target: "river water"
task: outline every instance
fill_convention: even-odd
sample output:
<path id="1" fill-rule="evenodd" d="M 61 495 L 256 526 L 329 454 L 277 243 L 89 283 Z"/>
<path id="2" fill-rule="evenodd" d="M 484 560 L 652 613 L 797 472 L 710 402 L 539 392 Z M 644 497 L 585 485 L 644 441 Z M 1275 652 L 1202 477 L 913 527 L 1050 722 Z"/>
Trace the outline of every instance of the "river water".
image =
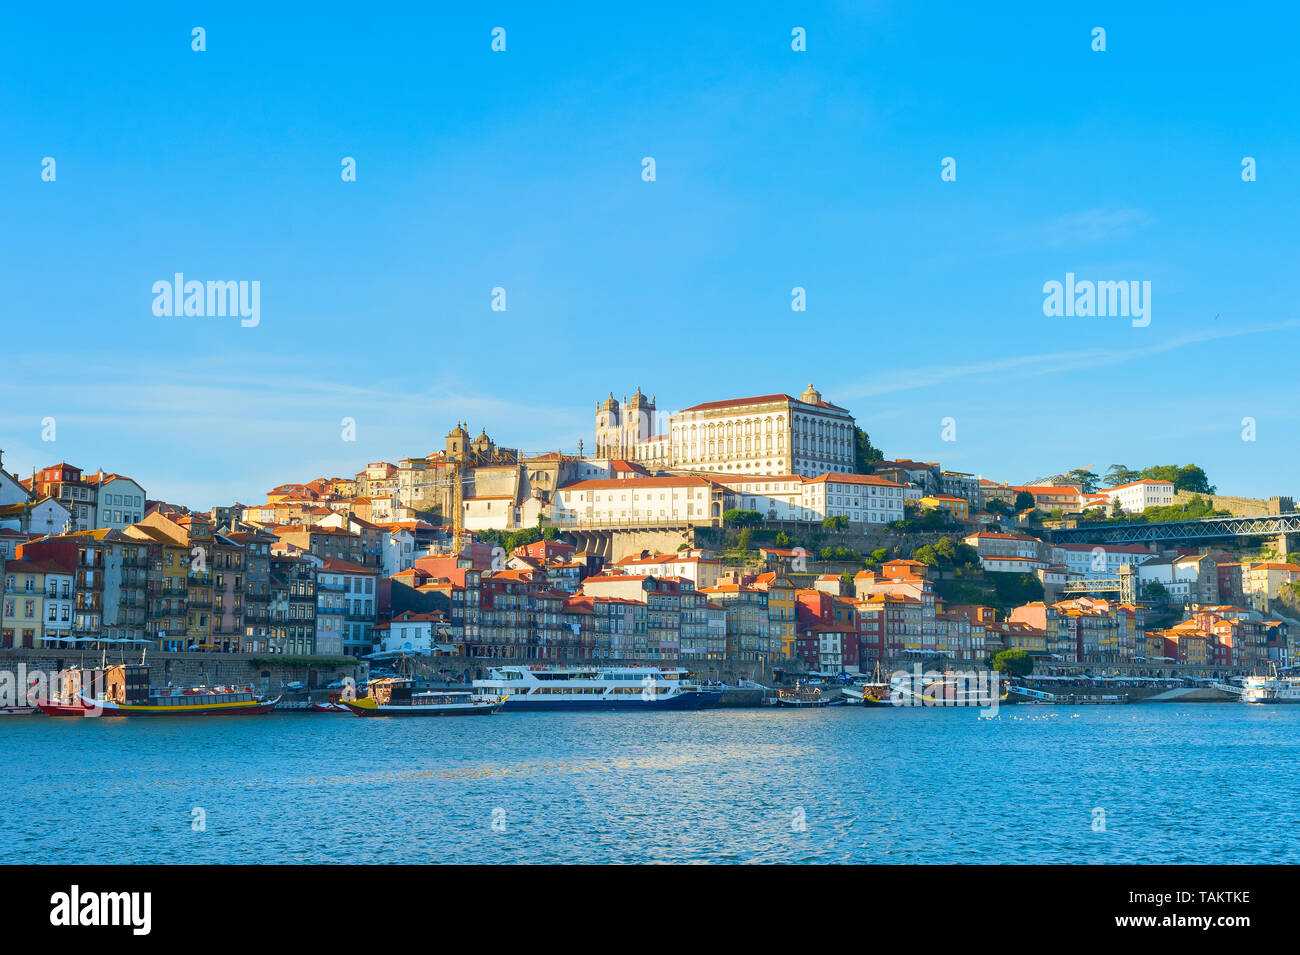
<path id="1" fill-rule="evenodd" d="M 1293 786 L 1300 763 L 1300 706 L 1252 707 L 1239 704 L 1152 704 L 1121 706 L 1003 706 L 995 717 L 976 709 L 723 710 L 671 713 L 501 713 L 488 718 L 361 719 L 346 715 L 290 714 L 203 720 L 0 718 L 7 779 L 0 819 L 0 860 L 7 863 L 566 862 L 1197 863 L 1300 862 L 1300 849 L 1287 836 L 1300 818 Z"/>

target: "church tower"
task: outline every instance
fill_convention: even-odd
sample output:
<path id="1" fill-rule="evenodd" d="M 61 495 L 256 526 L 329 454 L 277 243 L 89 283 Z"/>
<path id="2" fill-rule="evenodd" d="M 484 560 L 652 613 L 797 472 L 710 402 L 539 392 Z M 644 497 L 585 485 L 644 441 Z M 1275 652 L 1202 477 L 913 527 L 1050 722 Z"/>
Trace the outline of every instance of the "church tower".
<path id="1" fill-rule="evenodd" d="M 638 387 L 636 393 L 629 399 L 625 399 L 623 416 L 624 456 L 634 461 L 640 444 L 652 436 L 655 410 L 654 397 L 646 398 Z"/>
<path id="2" fill-rule="evenodd" d="M 595 458 L 621 458 L 621 412 L 619 403 L 610 391 L 609 398 L 597 405 L 595 428 Z"/>

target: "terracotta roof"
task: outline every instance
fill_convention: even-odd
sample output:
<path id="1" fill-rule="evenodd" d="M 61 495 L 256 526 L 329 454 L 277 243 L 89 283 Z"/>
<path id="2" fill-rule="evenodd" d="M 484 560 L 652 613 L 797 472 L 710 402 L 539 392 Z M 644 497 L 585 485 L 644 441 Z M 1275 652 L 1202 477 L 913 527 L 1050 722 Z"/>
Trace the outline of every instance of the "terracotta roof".
<path id="1" fill-rule="evenodd" d="M 805 479 L 805 483 L 826 483 L 830 482 L 903 488 L 904 485 L 873 475 L 869 475 L 842 473 L 832 473 L 828 472 L 817 477 Z"/>

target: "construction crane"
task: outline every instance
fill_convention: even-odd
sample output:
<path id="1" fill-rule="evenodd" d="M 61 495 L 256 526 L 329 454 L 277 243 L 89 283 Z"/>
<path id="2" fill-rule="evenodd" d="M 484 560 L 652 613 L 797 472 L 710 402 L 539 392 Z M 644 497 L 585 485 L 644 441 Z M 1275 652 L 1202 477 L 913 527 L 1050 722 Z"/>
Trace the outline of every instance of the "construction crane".
<path id="1" fill-rule="evenodd" d="M 412 488 L 451 488 L 450 503 L 452 531 L 452 554 L 458 558 L 464 548 L 465 539 L 464 518 L 464 482 L 467 477 L 463 454 L 445 455 L 446 465 L 450 471 L 450 476 L 442 480 L 421 482 Z"/>

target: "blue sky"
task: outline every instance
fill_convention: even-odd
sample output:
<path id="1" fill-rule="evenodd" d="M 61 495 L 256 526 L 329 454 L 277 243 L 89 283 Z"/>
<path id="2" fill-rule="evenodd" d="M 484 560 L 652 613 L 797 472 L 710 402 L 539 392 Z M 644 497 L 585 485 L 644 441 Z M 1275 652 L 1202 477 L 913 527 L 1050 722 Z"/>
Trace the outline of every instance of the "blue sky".
<path id="1" fill-rule="evenodd" d="M 1198 462 L 1225 493 L 1299 493 L 1295 373 L 1300 90 L 1288 43 L 1300 16 L 1279 6 L 1216 11 L 1178 3 L 1136 15 L 1124 4 L 1000 5 L 997 15 L 954 4 L 768 4 L 760 10 L 662 3 L 544 12 L 532 4 L 440 8 L 318 4 L 310 15 L 237 3 L 12 9 L 0 41 L 0 279 L 5 319 L 0 435 L 6 469 L 22 473 L 57 460 L 132 474 L 152 495 L 194 506 L 259 500 L 270 486 L 433 451 L 457 418 L 528 451 L 590 445 L 595 401 L 642 387 L 666 411 L 713 399 L 816 387 L 852 412 L 885 452 L 1016 482 L 1082 465 Z M 1044 317 L 1042 284 L 1066 276 L 1152 282 L 1152 320 Z M 260 281 L 261 320 L 155 317 L 151 285 L 179 271 L 191 279 Z M 792 287 L 807 289 L 807 312 L 790 311 Z M 357 182 L 340 180 L 342 157 L 356 157 Z M 507 312 L 490 311 L 493 287 L 507 289 Z M 1256 158 L 1258 181 L 1241 181 L 1242 157 Z M 489 49 L 494 26 L 506 28 L 506 53 Z M 956 158 L 957 181 L 940 181 L 940 161 Z M 807 52 L 790 50 L 794 26 L 806 28 Z M 1107 29 L 1105 53 L 1090 49 L 1094 26 Z M 206 52 L 190 50 L 194 26 L 206 29 Z M 641 181 L 644 156 L 655 157 L 657 181 Z M 342 441 L 341 418 L 356 419 L 356 441 Z M 956 441 L 942 441 L 942 419 L 956 419 Z M 1241 440 L 1244 417 L 1256 419 L 1256 441 Z M 56 181 L 40 179 L 45 156 L 56 160 Z M 56 441 L 42 441 L 43 418 L 55 418 Z"/>

